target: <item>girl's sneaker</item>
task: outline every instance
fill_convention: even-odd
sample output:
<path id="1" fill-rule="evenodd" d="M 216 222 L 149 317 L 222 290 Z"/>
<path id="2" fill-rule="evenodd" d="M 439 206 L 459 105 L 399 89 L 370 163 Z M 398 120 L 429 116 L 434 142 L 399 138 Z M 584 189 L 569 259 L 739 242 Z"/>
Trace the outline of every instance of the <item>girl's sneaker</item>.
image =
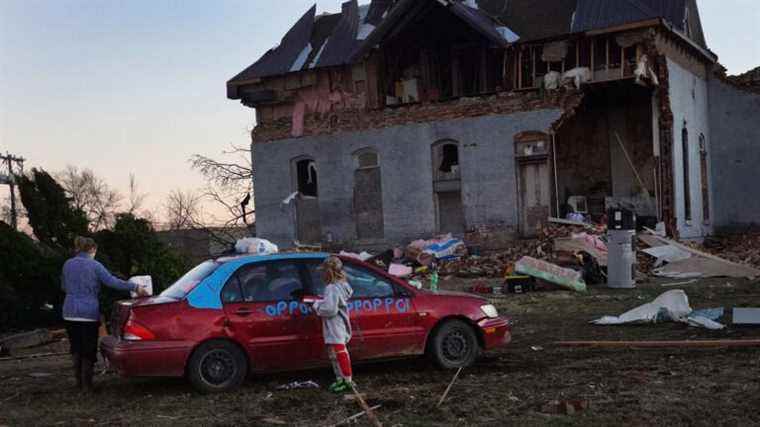
<path id="1" fill-rule="evenodd" d="M 328 390 L 333 393 L 339 394 L 349 392 L 353 390 L 352 384 L 343 379 L 340 379 L 328 387 Z"/>

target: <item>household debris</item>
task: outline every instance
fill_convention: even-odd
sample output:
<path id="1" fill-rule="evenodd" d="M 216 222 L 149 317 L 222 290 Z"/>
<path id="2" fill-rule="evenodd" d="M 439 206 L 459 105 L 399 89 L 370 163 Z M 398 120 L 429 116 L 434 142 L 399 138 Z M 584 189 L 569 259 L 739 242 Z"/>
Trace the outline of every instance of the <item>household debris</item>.
<path id="1" fill-rule="evenodd" d="M 525 256 L 515 264 L 515 272 L 543 280 L 577 292 L 586 292 L 586 285 L 582 278 L 582 273 L 568 268 L 563 268 L 551 263 L 530 257 Z"/>
<path id="2" fill-rule="evenodd" d="M 746 278 L 753 280 L 760 276 L 760 270 L 747 265 L 742 265 L 696 249 L 675 241 L 657 235 L 654 231 L 647 229 L 650 234 L 644 241 L 655 242 L 661 246 L 653 246 L 655 253 L 671 259 L 669 263 L 665 257 L 661 259 L 668 264 L 653 270 L 654 274 L 661 277 L 680 279 L 719 277 Z M 652 253 L 648 249 L 645 253 Z M 685 253 L 691 254 L 687 258 Z"/>
<path id="3" fill-rule="evenodd" d="M 35 347 L 51 343 L 55 340 L 49 330 L 45 329 L 38 329 L 33 331 L 16 334 L 0 339 L 0 353 L 11 353 L 15 350 Z"/>
<path id="4" fill-rule="evenodd" d="M 760 326 L 760 308 L 733 308 L 733 325 L 747 325 Z"/>
<path id="5" fill-rule="evenodd" d="M 303 382 L 295 381 L 287 384 L 281 385 L 276 388 L 278 390 L 283 390 L 306 389 L 316 389 L 320 388 L 319 384 L 313 381 L 310 380 L 306 381 L 301 381 Z"/>
<path id="6" fill-rule="evenodd" d="M 684 323 L 694 326 L 717 330 L 725 328 L 725 326 L 715 321 L 723 316 L 723 309 L 718 309 L 694 311 L 689 304 L 688 297 L 683 290 L 672 290 L 662 294 L 651 302 L 640 306 L 618 316 L 605 316 L 590 323 L 598 325 L 613 325 L 669 322 L 670 321 Z"/>
<path id="7" fill-rule="evenodd" d="M 362 261 L 366 261 L 374 257 L 373 256 L 373 255 L 365 251 L 362 252 L 357 254 L 357 253 L 342 251 L 338 255 L 357 259 Z"/>
<path id="8" fill-rule="evenodd" d="M 739 348 L 760 347 L 760 340 L 705 340 L 665 341 L 562 341 L 555 344 L 561 347 L 577 347 L 600 348 Z"/>
<path id="9" fill-rule="evenodd" d="M 278 246 L 267 240 L 258 238 L 244 238 L 238 240 L 235 245 L 235 249 L 236 253 L 241 254 L 268 255 L 275 254 L 279 252 Z"/>

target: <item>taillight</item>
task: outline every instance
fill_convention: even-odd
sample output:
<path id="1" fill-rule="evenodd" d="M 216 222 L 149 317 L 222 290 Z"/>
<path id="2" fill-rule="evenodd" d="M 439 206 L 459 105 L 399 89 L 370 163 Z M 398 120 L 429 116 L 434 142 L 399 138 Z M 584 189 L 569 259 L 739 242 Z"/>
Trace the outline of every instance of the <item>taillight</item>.
<path id="1" fill-rule="evenodd" d="M 134 320 L 133 312 L 130 312 L 129 318 L 124 327 L 122 337 L 125 340 L 132 341 L 153 340 L 156 338 L 155 334 L 146 327 L 140 324 Z"/>

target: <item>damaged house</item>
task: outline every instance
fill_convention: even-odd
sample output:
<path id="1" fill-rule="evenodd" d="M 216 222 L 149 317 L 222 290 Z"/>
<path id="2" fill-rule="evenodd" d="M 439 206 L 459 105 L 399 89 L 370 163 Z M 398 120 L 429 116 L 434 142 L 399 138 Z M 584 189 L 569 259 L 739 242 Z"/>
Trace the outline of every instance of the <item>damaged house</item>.
<path id="1" fill-rule="evenodd" d="M 487 234 L 493 242 L 535 235 L 547 219 L 578 212 L 598 218 L 611 206 L 628 206 L 650 225 L 663 221 L 670 236 L 700 238 L 738 217 L 722 210 L 715 185 L 735 186 L 731 177 L 716 179 L 712 155 L 717 144 L 721 166 L 735 168 L 736 159 L 725 144 L 749 144 L 749 119 L 728 109 L 755 107 L 757 100 L 714 75 L 718 57 L 707 48 L 696 0 L 375 0 L 361 6 L 355 0 L 344 2 L 341 13 L 316 15 L 316 5 L 306 12 L 275 47 L 227 83 L 227 96 L 256 110 L 256 126 L 252 133 L 257 233 L 280 244 L 324 242 L 360 246 L 382 245 L 445 232 L 471 236 Z M 739 120 L 748 130 L 737 131 L 731 120 Z M 730 97 L 739 97 L 746 104 L 738 105 Z"/>

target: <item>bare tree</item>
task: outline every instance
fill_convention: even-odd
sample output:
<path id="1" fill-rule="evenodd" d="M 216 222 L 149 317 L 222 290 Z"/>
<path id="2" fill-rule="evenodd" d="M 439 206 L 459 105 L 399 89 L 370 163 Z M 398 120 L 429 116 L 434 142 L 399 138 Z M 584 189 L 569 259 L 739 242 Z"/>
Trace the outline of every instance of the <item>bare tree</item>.
<path id="1" fill-rule="evenodd" d="M 113 225 L 122 197 L 117 191 L 111 188 L 89 168 L 80 169 L 75 166 L 68 165 L 65 170 L 57 174 L 56 177 L 71 199 L 74 208 L 82 210 L 89 220 L 90 228 L 94 231 L 103 229 Z"/>
<path id="2" fill-rule="evenodd" d="M 170 193 L 164 206 L 165 216 L 169 230 L 177 230 L 197 228 L 198 224 L 202 222 L 200 218 L 200 204 L 202 200 L 198 194 L 192 191 L 185 191 L 177 189 Z"/>
<path id="3" fill-rule="evenodd" d="M 206 185 L 202 192 L 203 198 L 212 203 L 223 208 L 226 217 L 219 219 L 214 217 L 214 222 L 222 228 L 228 228 L 246 225 L 250 214 L 252 215 L 255 211 L 248 208 L 253 192 L 253 179 L 254 173 L 250 148 L 232 145 L 230 150 L 223 152 L 224 160 L 219 160 L 201 155 L 193 155 L 190 160 L 192 168 L 200 172 L 206 181 Z"/>
<path id="4" fill-rule="evenodd" d="M 129 187 L 129 194 L 127 202 L 128 203 L 127 207 L 126 212 L 133 215 L 136 215 L 138 211 L 142 209 L 144 202 L 147 197 L 147 193 L 140 193 L 137 182 L 134 173 L 130 174 Z M 148 216 L 146 215 L 140 215 L 143 216 Z"/>

